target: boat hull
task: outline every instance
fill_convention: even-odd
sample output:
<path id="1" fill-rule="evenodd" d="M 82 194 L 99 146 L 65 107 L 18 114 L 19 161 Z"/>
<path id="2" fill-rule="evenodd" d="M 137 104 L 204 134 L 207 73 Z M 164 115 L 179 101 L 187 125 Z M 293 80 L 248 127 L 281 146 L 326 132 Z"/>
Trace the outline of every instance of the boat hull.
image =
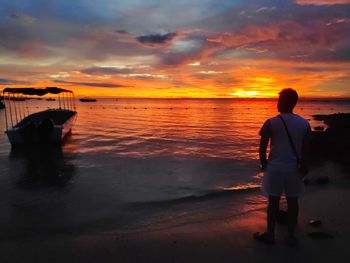
<path id="1" fill-rule="evenodd" d="M 44 142 L 37 133 L 33 133 L 29 138 L 25 135 L 24 131 L 24 127 L 18 126 L 20 127 L 14 127 L 10 128 L 5 131 L 12 146 L 21 146 L 37 144 L 41 143 L 50 144 L 62 144 L 67 136 L 70 134 L 76 118 L 76 111 L 71 117 L 70 117 L 63 123 L 59 125 L 55 124 L 48 134 L 46 134 L 45 138 Z"/>

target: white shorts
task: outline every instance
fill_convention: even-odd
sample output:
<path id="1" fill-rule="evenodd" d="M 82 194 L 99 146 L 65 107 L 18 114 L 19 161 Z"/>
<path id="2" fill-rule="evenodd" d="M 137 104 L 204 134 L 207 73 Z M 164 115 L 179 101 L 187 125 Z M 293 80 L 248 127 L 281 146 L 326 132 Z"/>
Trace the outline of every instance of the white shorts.
<path id="1" fill-rule="evenodd" d="M 293 172 L 269 171 L 265 171 L 264 175 L 262 179 L 262 191 L 267 195 L 276 196 L 280 196 L 284 193 L 288 197 L 299 197 L 301 193 L 302 193 L 304 189 L 304 185 L 302 177 L 298 172 Z"/>

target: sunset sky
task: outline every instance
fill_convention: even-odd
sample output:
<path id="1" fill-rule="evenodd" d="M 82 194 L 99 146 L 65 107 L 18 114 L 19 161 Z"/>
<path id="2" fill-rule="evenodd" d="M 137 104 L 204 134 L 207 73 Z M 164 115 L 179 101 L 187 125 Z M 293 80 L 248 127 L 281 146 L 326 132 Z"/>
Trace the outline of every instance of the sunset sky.
<path id="1" fill-rule="evenodd" d="M 35 87 L 56 86 L 71 89 L 79 96 L 156 97 L 272 97 L 282 88 L 293 87 L 304 97 L 350 97 L 350 0 L 255 0 L 190 0 L 163 1 L 159 0 L 35 0 L 1 0 L 0 11 L 0 88 L 11 87 Z"/>

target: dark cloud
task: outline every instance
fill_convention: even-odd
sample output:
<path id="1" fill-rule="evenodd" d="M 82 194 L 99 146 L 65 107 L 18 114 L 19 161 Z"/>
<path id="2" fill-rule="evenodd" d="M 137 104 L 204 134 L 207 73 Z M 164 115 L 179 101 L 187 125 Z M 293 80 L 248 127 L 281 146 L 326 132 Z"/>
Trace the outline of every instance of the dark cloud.
<path id="1" fill-rule="evenodd" d="M 250 43 L 244 48 L 249 49 L 267 50 L 259 57 L 264 58 L 269 57 L 284 60 L 313 61 L 350 61 L 350 35 L 346 32 L 350 32 L 350 23 L 339 23 L 329 26 L 327 26 L 325 22 L 318 21 L 308 25 L 305 25 L 292 21 L 282 22 L 278 22 L 272 27 L 276 29 L 277 34 L 275 38 Z"/>
<path id="2" fill-rule="evenodd" d="M 4 78 L 0 79 L 0 85 L 29 85 L 33 83 L 28 81 L 24 81 L 9 79 L 2 79 Z"/>
<path id="3" fill-rule="evenodd" d="M 79 31 L 75 25 L 68 26 L 65 23 L 56 21 L 36 21 L 37 19 L 33 17 L 18 13 L 10 16 L 11 19 L 4 21 L 4 23 L 0 24 L 0 52 L 25 57 L 48 58 L 60 55 L 54 50 L 58 47 L 62 48 L 67 40 L 74 36 L 79 36 L 78 31 Z"/>
<path id="4" fill-rule="evenodd" d="M 129 32 L 125 30 L 116 30 L 115 32 L 119 34 L 129 34 Z"/>
<path id="5" fill-rule="evenodd" d="M 68 81 L 58 80 L 54 80 L 54 82 L 62 84 L 75 85 L 84 86 L 97 87 L 112 88 L 129 87 L 131 86 L 119 85 L 121 84 L 108 83 L 90 82 L 84 82 Z"/>
<path id="6" fill-rule="evenodd" d="M 137 40 L 141 43 L 147 45 L 153 46 L 166 44 L 167 43 L 174 39 L 177 35 L 176 31 L 172 33 L 163 34 L 158 34 L 144 35 L 137 37 Z"/>
<path id="7" fill-rule="evenodd" d="M 9 18 L 16 20 L 19 22 L 20 22 L 24 25 L 28 25 L 29 23 L 29 25 L 35 22 L 38 19 L 35 17 L 31 16 L 20 13 L 14 13 L 10 15 Z"/>
<path id="8" fill-rule="evenodd" d="M 227 14 L 218 20 L 217 26 L 220 26 L 222 31 L 216 32 L 213 37 L 208 38 L 218 44 L 218 51 L 221 58 L 225 58 L 225 53 L 227 54 L 226 58 L 243 58 L 266 59 L 288 60 L 318 62 L 325 62 L 350 61 L 350 20 L 348 20 L 350 9 L 350 5 L 313 6 L 315 5 L 301 6 L 291 2 L 285 4 L 269 1 L 278 7 L 269 9 L 269 14 L 266 12 L 252 12 L 256 7 L 248 9 L 240 15 L 237 10 L 231 14 Z M 224 22 L 231 27 L 220 24 Z M 216 21 L 212 21 L 214 25 Z"/>
<path id="9" fill-rule="evenodd" d="M 12 13 L 9 17 L 13 19 L 19 19 L 20 17 L 20 15 L 15 13 L 13 15 Z"/>
<path id="10" fill-rule="evenodd" d="M 161 65 L 172 66 L 182 65 L 190 63 L 194 61 L 199 61 L 204 60 L 218 48 L 220 48 L 221 44 L 216 43 L 208 41 L 208 37 L 205 32 L 195 30 L 197 31 L 190 32 L 181 32 L 177 34 L 182 36 L 181 38 L 173 42 L 172 45 L 161 54 Z"/>
<path id="11" fill-rule="evenodd" d="M 21 15 L 14 15 L 12 19 L 5 20 L 4 23 L 0 23 L 0 53 L 7 54 L 10 56 L 25 58 L 32 57 L 43 59 L 59 58 L 63 61 L 81 61 L 84 63 L 98 61 L 102 61 L 112 56 L 122 56 L 126 57 L 150 55 L 155 51 L 153 49 L 145 48 L 135 37 L 123 30 L 115 31 L 106 27 L 100 26 L 73 24 L 60 20 L 52 20 L 44 18 L 36 21 L 32 17 Z"/>
<path id="12" fill-rule="evenodd" d="M 91 67 L 81 70 L 80 71 L 80 72 L 91 75 L 107 75 L 122 74 L 126 74 L 134 71 L 133 70 L 132 68 L 125 68 L 107 67 Z"/>
<path id="13" fill-rule="evenodd" d="M 342 71 L 343 69 L 344 68 L 333 66 L 315 66 L 309 65 L 311 66 L 297 66 L 291 67 L 289 68 L 296 71 L 305 72 L 316 72 L 314 73 L 323 72 L 327 72 Z"/>

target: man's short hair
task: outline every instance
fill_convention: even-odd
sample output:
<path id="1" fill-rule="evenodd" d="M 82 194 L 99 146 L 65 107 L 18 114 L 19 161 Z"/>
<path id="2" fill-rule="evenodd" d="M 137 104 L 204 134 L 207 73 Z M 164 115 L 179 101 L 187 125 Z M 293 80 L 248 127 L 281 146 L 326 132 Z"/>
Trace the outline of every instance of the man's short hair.
<path id="1" fill-rule="evenodd" d="M 284 108 L 292 109 L 294 108 L 298 100 L 298 96 L 297 92 L 293 89 L 289 88 L 285 88 L 287 89 L 284 89 L 279 92 L 279 99 Z"/>

